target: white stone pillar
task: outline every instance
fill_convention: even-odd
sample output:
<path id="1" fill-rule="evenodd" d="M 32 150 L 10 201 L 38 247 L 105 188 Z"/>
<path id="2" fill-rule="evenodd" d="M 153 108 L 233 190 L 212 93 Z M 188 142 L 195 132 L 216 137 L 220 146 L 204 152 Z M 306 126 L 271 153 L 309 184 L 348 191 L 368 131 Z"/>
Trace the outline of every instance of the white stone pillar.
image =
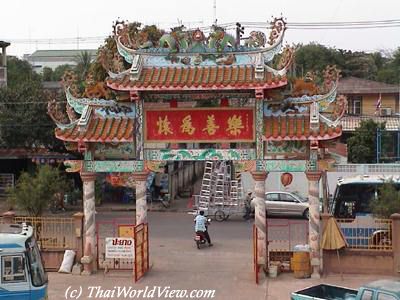
<path id="1" fill-rule="evenodd" d="M 146 182 L 148 174 L 147 172 L 140 172 L 132 174 L 135 181 L 136 185 L 136 225 L 143 223 L 147 223 L 147 211 L 146 186 Z"/>
<path id="2" fill-rule="evenodd" d="M 81 261 L 84 267 L 84 272 L 83 270 L 82 275 L 89 275 L 96 271 L 97 271 L 97 252 L 96 248 L 95 211 L 95 185 L 96 173 L 81 173 L 81 178 L 83 182 L 83 198 L 84 220 L 84 252 Z"/>
<path id="3" fill-rule="evenodd" d="M 255 224 L 257 228 L 258 235 L 257 242 L 258 264 L 262 266 L 265 269 L 267 266 L 267 227 L 265 197 L 265 181 L 267 177 L 267 172 L 252 172 L 252 175 L 255 182 Z"/>
<path id="4" fill-rule="evenodd" d="M 319 171 L 307 171 L 306 174 L 308 180 L 309 198 L 309 243 L 311 250 L 310 257 L 311 255 L 312 278 L 320 278 L 320 231 L 319 233 L 320 225 L 319 197 L 319 182 L 322 173 Z"/>

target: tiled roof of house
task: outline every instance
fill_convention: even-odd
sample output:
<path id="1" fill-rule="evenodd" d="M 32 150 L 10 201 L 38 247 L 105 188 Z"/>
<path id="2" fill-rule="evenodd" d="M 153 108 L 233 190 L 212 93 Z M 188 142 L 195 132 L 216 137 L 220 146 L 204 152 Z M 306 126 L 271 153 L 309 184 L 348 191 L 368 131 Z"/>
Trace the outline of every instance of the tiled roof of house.
<path id="1" fill-rule="evenodd" d="M 224 89 L 244 89 L 271 88 L 283 86 L 287 84 L 286 77 L 275 77 L 270 73 L 265 70 L 263 79 L 255 79 L 255 66 L 218 66 L 196 67 L 147 67 L 142 69 L 138 80 L 132 81 L 129 75 L 118 79 L 108 79 L 107 83 L 110 88 L 121 90 L 168 90 L 205 89 L 215 88 Z"/>
<path id="2" fill-rule="evenodd" d="M 0 148 L 0 158 L 5 159 L 23 159 L 39 157 L 42 158 L 67 159 L 72 158 L 71 154 L 67 153 L 63 153 L 48 151 L 50 150 L 42 148 L 32 149 L 16 148 L 8 149 L 4 148 Z"/>
<path id="3" fill-rule="evenodd" d="M 73 50 L 36 50 L 35 52 L 28 56 L 29 57 L 41 58 L 46 57 L 68 57 L 73 59 L 74 58 L 79 55 L 83 52 L 88 52 L 92 57 L 93 59 L 97 54 L 97 49 L 81 49 L 77 50 L 75 49 Z"/>
<path id="4" fill-rule="evenodd" d="M 369 80 L 359 78 L 355 77 L 347 77 L 339 79 L 338 93 L 347 94 L 363 94 L 380 93 L 384 94 L 385 93 L 399 93 L 399 86 L 391 84 Z"/>
<path id="5" fill-rule="evenodd" d="M 291 140 L 328 140 L 336 138 L 340 136 L 342 132 L 340 125 L 334 128 L 330 127 L 324 123 L 320 122 L 320 126 L 318 131 L 314 132 L 310 130 L 310 124 L 309 115 L 301 115 L 297 116 L 293 115 L 285 115 L 281 116 L 273 116 L 265 118 L 265 136 L 266 140 L 276 141 Z"/>
<path id="6" fill-rule="evenodd" d="M 134 119 L 130 118 L 106 118 L 97 116 L 90 119 L 87 125 L 83 129 L 80 125 L 76 124 L 71 128 L 65 129 L 56 128 L 55 134 L 58 139 L 71 142 L 133 142 L 134 136 L 133 137 L 134 127 Z"/>
<path id="7" fill-rule="evenodd" d="M 10 43 L 5 41 L 0 40 L 0 47 L 6 47 L 10 46 Z"/>
<path id="8" fill-rule="evenodd" d="M 385 123 L 385 129 L 389 131 L 396 131 L 400 129 L 400 116 L 396 117 L 390 117 L 368 116 L 344 116 L 341 120 L 340 122 L 342 126 L 343 131 L 355 131 L 360 125 L 362 121 L 366 121 L 370 119 L 371 119 L 375 122 L 380 123 Z"/>

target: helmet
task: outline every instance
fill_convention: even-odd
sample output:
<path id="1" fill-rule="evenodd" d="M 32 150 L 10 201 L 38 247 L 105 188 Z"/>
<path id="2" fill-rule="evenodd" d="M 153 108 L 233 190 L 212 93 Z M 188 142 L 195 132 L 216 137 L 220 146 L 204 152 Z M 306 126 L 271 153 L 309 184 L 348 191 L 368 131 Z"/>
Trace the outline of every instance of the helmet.
<path id="1" fill-rule="evenodd" d="M 252 190 L 248 190 L 247 193 L 248 194 L 252 194 Z"/>

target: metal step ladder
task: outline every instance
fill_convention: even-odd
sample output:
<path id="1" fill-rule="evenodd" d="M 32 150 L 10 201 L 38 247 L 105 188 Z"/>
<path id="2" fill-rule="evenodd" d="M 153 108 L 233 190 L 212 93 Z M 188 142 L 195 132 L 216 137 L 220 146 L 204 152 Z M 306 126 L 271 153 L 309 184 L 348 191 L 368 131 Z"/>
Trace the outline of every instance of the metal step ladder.
<path id="1" fill-rule="evenodd" d="M 239 205 L 243 193 L 240 174 L 235 173 L 234 178 L 232 178 L 232 169 L 231 162 L 225 161 L 206 161 L 205 164 L 204 171 L 200 193 L 197 197 L 196 203 L 197 211 L 202 210 L 208 212 L 210 209 L 222 206 L 226 206 Z"/>
<path id="2" fill-rule="evenodd" d="M 212 181 L 212 175 L 214 167 L 214 165 L 212 161 L 206 161 L 205 164 L 204 171 L 201 188 L 200 192 L 200 196 L 197 205 L 197 210 L 201 211 L 199 210 L 207 211 L 209 207 L 209 205 L 211 198 L 211 188 L 213 184 Z"/>
<path id="3" fill-rule="evenodd" d="M 239 204 L 243 199 L 243 190 L 241 180 L 241 175 L 239 172 L 239 176 L 237 173 L 235 176 L 235 180 L 234 180 L 231 181 L 230 197 L 232 204 Z"/>

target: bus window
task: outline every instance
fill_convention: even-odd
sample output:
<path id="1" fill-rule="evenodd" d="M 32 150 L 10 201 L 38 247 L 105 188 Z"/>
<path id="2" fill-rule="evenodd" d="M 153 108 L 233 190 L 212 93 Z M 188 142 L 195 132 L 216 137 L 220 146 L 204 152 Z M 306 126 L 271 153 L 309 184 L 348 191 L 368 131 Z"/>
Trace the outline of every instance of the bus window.
<path id="1" fill-rule="evenodd" d="M 9 283 L 22 282 L 26 281 L 26 278 L 24 264 L 24 259 L 22 255 L 8 255 L 6 256 L 2 256 L 1 260 L 2 268 L 2 282 L 5 283 Z"/>
<path id="2" fill-rule="evenodd" d="M 47 284 L 47 275 L 44 269 L 41 259 L 40 253 L 36 243 L 34 239 L 33 238 L 27 243 L 28 245 L 27 254 L 30 268 L 31 272 L 32 281 L 32 285 L 36 287 L 43 286 L 46 282 Z"/>
<path id="3" fill-rule="evenodd" d="M 366 180 L 361 180 L 358 182 L 354 182 L 343 184 L 338 185 L 336 188 L 334 197 L 331 204 L 331 213 L 333 210 L 333 215 L 338 218 L 354 218 L 358 215 L 366 215 L 371 214 L 371 200 L 375 199 L 379 199 L 379 188 L 383 187 L 383 182 L 366 182 Z M 398 191 L 400 188 L 400 184 L 395 182 L 395 187 Z"/>

